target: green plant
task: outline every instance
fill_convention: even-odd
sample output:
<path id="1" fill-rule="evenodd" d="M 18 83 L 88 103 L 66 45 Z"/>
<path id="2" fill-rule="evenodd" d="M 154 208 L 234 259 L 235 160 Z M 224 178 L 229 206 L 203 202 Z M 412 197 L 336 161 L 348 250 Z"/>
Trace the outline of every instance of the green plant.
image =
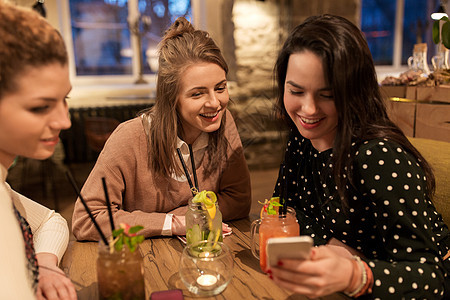
<path id="1" fill-rule="evenodd" d="M 273 197 L 269 200 L 265 199 L 265 202 L 261 202 L 257 201 L 261 204 L 263 204 L 263 207 L 261 211 L 261 218 L 263 213 L 264 212 L 265 212 L 269 215 L 275 215 L 279 212 L 274 208 L 276 207 L 280 207 L 283 205 L 281 204 L 280 203 L 280 198 L 278 197 Z"/>
<path id="2" fill-rule="evenodd" d="M 448 49 L 450 49 L 450 21 L 448 17 L 443 17 L 439 20 L 434 21 L 432 30 L 433 40 L 434 44 L 438 44 L 441 42 Z M 444 21 L 444 22 L 441 28 L 440 24 L 440 21 Z"/>
<path id="3" fill-rule="evenodd" d="M 143 226 L 138 225 L 131 227 L 127 224 L 121 222 L 120 228 L 113 231 L 113 240 L 110 244 L 110 252 L 116 251 L 121 252 L 125 244 L 131 252 L 135 251 L 138 244 L 142 243 L 145 239 L 143 235 L 137 235 L 136 233 L 142 229 L 143 229 Z"/>

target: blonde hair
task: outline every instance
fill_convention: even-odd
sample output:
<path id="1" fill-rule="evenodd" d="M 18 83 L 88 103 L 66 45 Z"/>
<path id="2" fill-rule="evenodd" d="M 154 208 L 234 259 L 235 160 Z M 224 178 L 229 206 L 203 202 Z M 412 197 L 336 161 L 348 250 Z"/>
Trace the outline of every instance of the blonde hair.
<path id="1" fill-rule="evenodd" d="M 217 64 L 227 73 L 228 67 L 218 47 L 207 32 L 195 29 L 185 18 L 179 17 L 168 29 L 159 45 L 159 67 L 157 79 L 156 103 L 143 117 L 144 123 L 147 129 L 150 147 L 149 158 L 150 167 L 156 175 L 169 176 L 174 170 L 178 175 L 182 172 L 176 162 L 177 158 L 174 154 L 178 136 L 182 136 L 182 128 L 176 108 L 182 74 L 189 67 L 198 63 L 205 62 Z M 209 134 L 209 143 L 207 151 L 209 160 L 209 164 L 205 170 L 206 173 L 214 171 L 211 167 L 212 163 L 226 154 L 227 142 L 224 136 L 225 121 L 225 114 L 220 127 L 217 131 Z M 151 122 L 147 121 L 150 117 Z"/>

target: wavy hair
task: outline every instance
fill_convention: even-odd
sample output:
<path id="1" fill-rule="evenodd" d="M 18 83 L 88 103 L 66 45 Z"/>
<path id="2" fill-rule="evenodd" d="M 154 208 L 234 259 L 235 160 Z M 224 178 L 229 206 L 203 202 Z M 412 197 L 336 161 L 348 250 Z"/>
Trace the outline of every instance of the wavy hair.
<path id="1" fill-rule="evenodd" d="M 148 111 L 144 113 L 144 126 L 148 126 L 147 130 L 150 148 L 149 153 L 149 164 L 155 174 L 168 177 L 174 171 L 178 174 L 183 174 L 177 163 L 177 157 L 174 155 L 178 136 L 182 137 L 183 130 L 178 113 L 176 108 L 182 75 L 187 68 L 193 65 L 204 62 L 217 64 L 228 74 L 228 66 L 220 50 L 208 33 L 204 31 L 195 29 L 184 17 L 179 17 L 167 30 L 159 46 L 159 65 L 156 88 L 156 98 L 155 105 Z M 224 134 L 226 118 L 224 113 L 220 128 L 216 131 L 209 134 L 209 141 L 207 151 L 209 161 L 205 170 L 206 174 L 211 173 L 216 169 L 211 166 L 217 161 L 223 158 L 227 152 L 227 142 Z"/>
<path id="2" fill-rule="evenodd" d="M 36 12 L 28 9 L 10 4 L 0 0 L 0 100 L 5 93 L 13 92 L 17 87 L 16 79 L 20 77 L 29 67 L 38 67 L 57 62 L 63 65 L 68 64 L 68 57 L 65 45 L 62 37 L 58 31 Z"/>
<path id="3" fill-rule="evenodd" d="M 362 33 L 354 24 L 342 17 L 325 14 L 325 15 L 310 17 L 293 29 L 280 51 L 274 68 L 277 95 L 275 111 L 276 116 L 280 119 L 290 128 L 297 130 L 295 125 L 287 113 L 284 104 L 284 87 L 287 69 L 288 61 L 291 54 L 308 50 L 320 57 L 322 62 L 325 81 L 331 86 L 338 116 L 337 131 L 333 147 L 333 172 L 339 195 L 346 205 L 346 185 L 349 183 L 354 186 L 351 172 L 354 154 L 351 150 L 352 139 L 360 141 L 365 139 L 386 138 L 398 143 L 418 160 L 427 177 L 427 190 L 430 196 L 434 193 L 435 181 L 431 167 L 398 127 L 390 120 L 387 114 L 384 100 L 380 92 L 373 60 L 367 43 Z"/>

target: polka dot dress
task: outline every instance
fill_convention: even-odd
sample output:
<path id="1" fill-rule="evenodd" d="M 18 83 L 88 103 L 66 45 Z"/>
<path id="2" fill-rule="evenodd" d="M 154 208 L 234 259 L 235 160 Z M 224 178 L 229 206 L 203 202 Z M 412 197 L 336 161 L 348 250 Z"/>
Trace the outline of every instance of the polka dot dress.
<path id="1" fill-rule="evenodd" d="M 443 261 L 442 258 L 450 248 L 450 233 L 441 216 L 425 193 L 426 183 L 425 175 L 415 158 L 393 142 L 381 139 L 365 141 L 351 145 L 354 156 L 353 173 L 355 186 L 347 187 L 349 208 L 343 207 L 338 196 L 333 174 L 332 149 L 320 153 L 312 147 L 311 142 L 303 138 L 297 131 L 291 133 L 286 150 L 286 178 L 288 205 L 296 209 L 301 235 L 309 235 L 313 237 L 316 245 L 324 244 L 333 237 L 364 254 L 365 258 L 374 275 L 373 293 L 363 297 L 375 299 L 438 299 L 444 298 L 444 282 L 449 283 L 450 260 Z M 274 195 L 279 196 L 282 178 L 278 178 Z"/>

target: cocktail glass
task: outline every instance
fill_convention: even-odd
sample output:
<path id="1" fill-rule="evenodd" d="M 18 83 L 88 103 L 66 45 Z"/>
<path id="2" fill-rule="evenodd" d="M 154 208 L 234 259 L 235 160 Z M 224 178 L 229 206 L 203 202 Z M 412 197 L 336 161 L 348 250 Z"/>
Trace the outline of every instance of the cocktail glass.
<path id="1" fill-rule="evenodd" d="M 194 203 L 191 198 L 189 202 L 189 206 L 188 210 L 185 215 L 186 229 L 186 242 L 188 246 L 192 244 L 203 240 L 207 240 L 211 242 L 223 242 L 222 229 L 222 215 L 219 209 L 217 201 L 215 204 L 214 216 L 211 218 L 210 212 L 206 209 L 202 203 Z"/>
<path id="2" fill-rule="evenodd" d="M 116 251 L 110 252 L 110 249 L 103 242 L 99 242 L 97 265 L 97 275 L 99 295 L 99 299 L 113 299 L 130 300 L 145 299 L 145 287 L 142 264 L 143 260 L 138 248 L 132 253 L 125 245 L 121 251 Z"/>
<path id="3" fill-rule="evenodd" d="M 299 225 L 296 218 L 296 214 L 294 209 L 290 207 L 287 207 L 287 214 L 281 217 L 278 213 L 274 215 L 270 215 L 265 212 L 262 213 L 262 218 L 254 221 L 251 225 L 251 249 L 254 256 L 260 260 L 260 266 L 262 271 L 267 272 L 267 262 L 266 247 L 268 239 L 274 237 L 280 237 L 299 236 Z"/>

